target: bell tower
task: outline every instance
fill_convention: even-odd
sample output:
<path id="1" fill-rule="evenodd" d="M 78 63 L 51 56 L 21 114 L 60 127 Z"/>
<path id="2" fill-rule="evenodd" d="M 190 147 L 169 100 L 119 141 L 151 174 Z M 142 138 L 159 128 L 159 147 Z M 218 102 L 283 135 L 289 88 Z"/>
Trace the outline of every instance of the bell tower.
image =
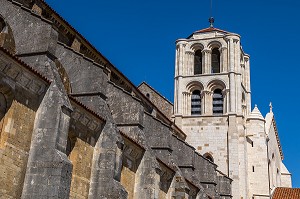
<path id="1" fill-rule="evenodd" d="M 202 155 L 217 164 L 220 171 L 233 179 L 232 189 L 234 198 L 246 198 L 247 188 L 247 178 L 246 170 L 247 164 L 246 151 L 245 118 L 251 111 L 250 72 L 249 56 L 243 50 L 240 43 L 240 35 L 222 30 L 213 27 L 214 19 L 210 18 L 210 27 L 205 29 L 199 30 L 193 33 L 187 39 L 177 39 L 176 44 L 175 85 L 174 102 L 174 114 L 175 122 L 187 135 L 187 142 L 193 146 Z"/>

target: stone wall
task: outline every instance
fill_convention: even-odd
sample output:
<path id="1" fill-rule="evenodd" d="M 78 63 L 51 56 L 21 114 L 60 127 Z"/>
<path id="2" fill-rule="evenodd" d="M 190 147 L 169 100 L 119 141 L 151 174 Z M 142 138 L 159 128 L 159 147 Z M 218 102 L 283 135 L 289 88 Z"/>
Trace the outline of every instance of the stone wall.
<path id="1" fill-rule="evenodd" d="M 1 109 L 0 160 L 1 181 L 5 185 L 0 187 L 0 198 L 87 198 L 91 199 L 102 198 L 201 198 L 219 198 L 223 193 L 230 194 L 231 189 L 229 180 L 219 180 L 216 165 L 197 153 L 194 148 L 177 135 L 182 134 L 169 119 L 171 105 L 164 116 L 164 105 L 157 107 L 148 99 L 122 74 L 78 33 L 57 14 L 43 1 L 19 1 L 1 0 L 0 15 L 10 28 L 16 45 L 15 52 L 0 47 L 0 88 L 4 85 L 9 85 L 12 89 L 13 97 L 9 97 L 5 91 L 5 99 L 12 99 L 8 110 Z M 161 110 L 156 114 L 155 110 Z"/>
<path id="2" fill-rule="evenodd" d="M 171 118 L 173 114 L 173 104 L 167 99 L 160 94 L 154 89 L 146 83 L 144 82 L 138 86 L 138 88 L 153 104 L 164 114 L 169 118 Z"/>
<path id="3" fill-rule="evenodd" d="M 35 111 L 15 100 L 14 100 L 11 106 L 5 115 L 1 120 L 0 147 L 0 180 L 1 184 L 0 189 L 0 198 L 3 199 L 16 198 L 20 198 L 22 191 L 28 157 L 30 149 L 31 138 L 33 129 L 33 124 L 35 116 Z"/>

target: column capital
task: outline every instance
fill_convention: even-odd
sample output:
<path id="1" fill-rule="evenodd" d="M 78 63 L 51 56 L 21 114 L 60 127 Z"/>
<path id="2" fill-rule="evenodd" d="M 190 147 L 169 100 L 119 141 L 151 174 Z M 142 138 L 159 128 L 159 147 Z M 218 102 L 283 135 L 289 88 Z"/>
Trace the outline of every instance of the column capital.
<path id="1" fill-rule="evenodd" d="M 219 48 L 219 51 L 223 51 L 229 49 L 225 46 L 223 46 Z"/>
<path id="2" fill-rule="evenodd" d="M 204 49 L 203 48 L 202 53 L 207 53 L 209 54 L 213 51 L 209 49 Z"/>
<path id="3" fill-rule="evenodd" d="M 212 95 L 214 93 L 212 91 L 204 90 L 200 93 L 203 95 Z"/>
<path id="4" fill-rule="evenodd" d="M 195 52 L 191 51 L 187 51 L 184 53 L 191 55 L 195 55 Z"/>
<path id="5" fill-rule="evenodd" d="M 227 95 L 228 92 L 229 94 L 229 89 L 223 89 L 222 92 L 223 96 Z"/>

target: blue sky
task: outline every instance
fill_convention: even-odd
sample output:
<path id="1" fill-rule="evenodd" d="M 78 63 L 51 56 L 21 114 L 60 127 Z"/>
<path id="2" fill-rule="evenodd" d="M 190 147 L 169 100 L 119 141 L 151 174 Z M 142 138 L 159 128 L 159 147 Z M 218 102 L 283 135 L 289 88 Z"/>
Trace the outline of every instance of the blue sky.
<path id="1" fill-rule="evenodd" d="M 195 31 L 209 26 L 208 19 L 210 15 L 210 0 L 204 0 L 153 0 L 149 1 L 127 0 L 93 0 L 88 1 L 70 0 L 59 1 L 55 0 L 46 0 L 51 6 L 85 37 L 105 56 L 136 85 L 143 81 L 147 82 L 167 98 L 173 101 L 173 87 L 175 51 L 175 40 L 181 38 L 185 38 Z M 215 27 L 240 34 L 243 48 L 246 53 L 250 54 L 251 70 L 252 105 L 257 104 L 264 117 L 269 110 L 269 101 L 273 102 L 273 109 L 285 158 L 284 162 L 289 170 L 293 175 L 293 187 L 300 187 L 300 132 L 299 128 L 300 120 L 300 94 L 298 90 L 300 70 L 300 41 L 299 37 L 300 25 L 300 1 L 296 0 L 231 0 L 227 1 L 213 0 L 213 14 L 215 18 Z"/>

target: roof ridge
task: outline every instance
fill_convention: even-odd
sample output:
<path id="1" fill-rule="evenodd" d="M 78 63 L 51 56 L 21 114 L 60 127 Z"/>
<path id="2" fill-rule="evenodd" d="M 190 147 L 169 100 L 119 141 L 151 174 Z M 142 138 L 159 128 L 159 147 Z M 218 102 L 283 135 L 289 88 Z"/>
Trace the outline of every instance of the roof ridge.
<path id="1" fill-rule="evenodd" d="M 173 106 L 173 103 L 171 101 L 161 94 L 159 92 L 146 82 L 144 81 L 138 85 L 137 88 L 138 88 L 143 84 L 147 85 L 149 87 L 160 96 Z"/>

